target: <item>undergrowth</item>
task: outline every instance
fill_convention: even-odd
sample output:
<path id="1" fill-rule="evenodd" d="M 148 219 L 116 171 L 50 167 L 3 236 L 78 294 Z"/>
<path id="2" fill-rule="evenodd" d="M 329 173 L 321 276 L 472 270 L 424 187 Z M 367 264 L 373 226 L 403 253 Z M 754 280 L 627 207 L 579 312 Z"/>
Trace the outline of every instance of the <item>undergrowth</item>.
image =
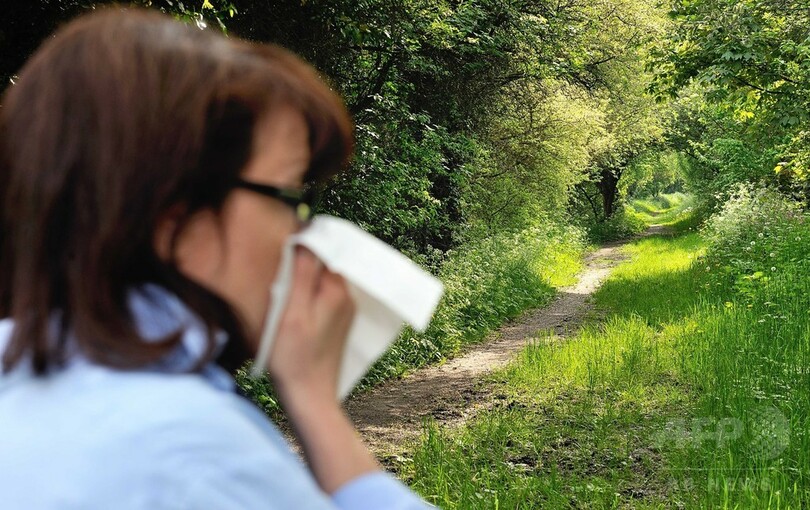
<path id="1" fill-rule="evenodd" d="M 589 236 L 592 242 L 599 243 L 615 241 L 630 238 L 643 232 L 649 226 L 640 215 L 630 207 L 622 206 L 615 212 L 611 218 L 598 222 L 587 225 Z"/>

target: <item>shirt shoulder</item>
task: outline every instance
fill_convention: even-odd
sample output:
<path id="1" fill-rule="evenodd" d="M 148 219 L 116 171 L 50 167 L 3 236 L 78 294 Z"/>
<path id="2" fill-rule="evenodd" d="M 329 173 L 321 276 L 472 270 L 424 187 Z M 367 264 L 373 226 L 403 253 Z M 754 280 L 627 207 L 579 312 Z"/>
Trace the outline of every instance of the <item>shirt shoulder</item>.
<path id="1" fill-rule="evenodd" d="M 160 458 L 162 478 L 174 480 L 177 487 L 183 488 L 174 501 L 178 508 L 291 508 L 305 501 L 310 508 L 331 507 L 302 462 L 290 449 L 285 439 L 272 422 L 250 402 L 234 393 L 217 390 L 201 378 L 193 375 L 170 375 L 132 374 L 136 379 L 144 379 L 125 391 L 131 403 L 128 417 L 139 423 L 128 442 L 141 445 L 145 464 Z"/>
<path id="2" fill-rule="evenodd" d="M 126 372 L 88 366 L 76 367 L 52 378 L 18 381 L 0 390 L 0 414 L 10 418 L 3 426 L 8 445 L 0 459 L 0 488 L 14 508 L 120 508 L 124 509 L 225 508 L 328 508 L 333 507 L 299 459 L 292 453 L 276 427 L 252 404 L 238 395 L 217 389 L 199 375 Z"/>

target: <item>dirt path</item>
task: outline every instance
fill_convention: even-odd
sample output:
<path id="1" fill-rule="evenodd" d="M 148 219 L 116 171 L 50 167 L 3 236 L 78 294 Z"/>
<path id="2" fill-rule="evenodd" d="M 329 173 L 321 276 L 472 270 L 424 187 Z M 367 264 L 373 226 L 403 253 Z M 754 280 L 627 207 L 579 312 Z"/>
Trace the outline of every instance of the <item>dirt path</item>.
<path id="1" fill-rule="evenodd" d="M 553 301 L 546 307 L 529 311 L 501 328 L 484 343 L 476 345 L 442 365 L 429 367 L 416 371 L 402 379 L 390 381 L 345 403 L 348 412 L 369 447 L 386 464 L 392 463 L 407 446 L 421 434 L 423 418 L 431 416 L 440 424 L 451 425 L 462 423 L 482 409 L 492 406 L 494 397 L 480 381 L 483 375 L 508 363 L 519 350 L 540 331 L 553 330 L 556 335 L 566 337 L 576 330 L 593 308 L 589 298 L 624 257 L 617 250 L 623 243 L 608 244 L 586 257 L 584 269 L 575 285 L 561 289 Z"/>

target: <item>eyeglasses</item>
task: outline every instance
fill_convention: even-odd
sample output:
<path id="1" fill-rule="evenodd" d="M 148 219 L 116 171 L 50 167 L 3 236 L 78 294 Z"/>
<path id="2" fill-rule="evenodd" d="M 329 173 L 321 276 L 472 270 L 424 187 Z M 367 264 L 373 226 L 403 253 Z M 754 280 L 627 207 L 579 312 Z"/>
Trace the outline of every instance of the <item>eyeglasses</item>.
<path id="1" fill-rule="evenodd" d="M 303 222 L 309 221 L 313 217 L 312 205 L 314 197 L 314 193 L 309 189 L 305 190 L 290 188 L 279 188 L 274 186 L 256 183 L 238 178 L 237 178 L 232 186 L 245 189 L 270 197 L 275 198 L 290 206 L 294 209 L 299 220 Z"/>

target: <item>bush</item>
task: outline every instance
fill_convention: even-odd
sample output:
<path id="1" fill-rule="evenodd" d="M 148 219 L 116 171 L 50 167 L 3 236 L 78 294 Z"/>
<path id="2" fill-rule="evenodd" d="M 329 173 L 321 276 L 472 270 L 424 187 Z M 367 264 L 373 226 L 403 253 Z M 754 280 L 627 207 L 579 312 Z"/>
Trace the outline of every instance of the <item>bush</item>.
<path id="1" fill-rule="evenodd" d="M 708 284 L 720 293 L 741 293 L 753 296 L 758 288 L 764 286 L 778 274 L 795 274 L 797 281 L 801 279 L 798 275 L 805 275 L 810 257 L 810 216 L 793 200 L 769 188 L 756 188 L 751 185 L 740 185 L 715 215 L 708 219 L 703 232 L 710 245 L 704 260 Z"/>
<path id="2" fill-rule="evenodd" d="M 647 224 L 639 214 L 630 208 L 626 207 L 621 207 L 610 219 L 588 225 L 588 231 L 589 239 L 594 242 L 606 242 L 629 238 L 639 234 L 646 230 Z"/>

